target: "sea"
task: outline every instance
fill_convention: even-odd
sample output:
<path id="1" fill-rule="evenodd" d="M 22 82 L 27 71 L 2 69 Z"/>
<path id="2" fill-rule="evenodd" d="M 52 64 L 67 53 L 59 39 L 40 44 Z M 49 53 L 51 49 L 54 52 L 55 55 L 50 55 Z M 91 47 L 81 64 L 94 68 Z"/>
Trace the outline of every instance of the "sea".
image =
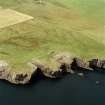
<path id="1" fill-rule="evenodd" d="M 30 84 L 24 85 L 13 85 L 5 81 L 0 80 L 0 105 L 105 105 L 105 73 L 93 72 L 88 72 L 90 73 L 85 73 L 84 76 L 79 76 L 76 74 L 71 75 L 67 75 L 62 78 L 58 79 L 51 79 L 45 78 L 38 76 L 32 80 Z"/>

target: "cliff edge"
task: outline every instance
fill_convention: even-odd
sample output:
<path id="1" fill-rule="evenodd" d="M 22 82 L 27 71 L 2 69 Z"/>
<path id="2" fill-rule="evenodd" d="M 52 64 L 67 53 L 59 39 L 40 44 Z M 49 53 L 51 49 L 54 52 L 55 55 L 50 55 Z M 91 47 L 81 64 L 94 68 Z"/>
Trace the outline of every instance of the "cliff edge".
<path id="1" fill-rule="evenodd" d="M 64 74 L 68 73 L 73 74 L 77 71 L 82 70 L 82 72 L 87 71 L 92 71 L 94 72 L 96 70 L 101 71 L 99 70 L 103 71 L 105 68 L 105 60 L 96 59 L 92 59 L 88 61 L 86 61 L 82 59 L 76 57 L 72 57 L 68 54 L 57 54 L 57 55 L 53 57 L 51 61 L 50 61 L 48 65 L 48 62 L 44 62 L 39 60 L 33 60 L 29 62 L 28 61 L 28 65 L 32 68 L 32 72 L 27 72 L 25 73 L 17 71 L 18 72 L 11 70 L 11 69 L 10 65 L 5 61 L 0 60 L 0 79 L 6 80 L 10 82 L 10 83 L 17 84 L 25 84 L 29 83 L 33 75 L 40 71 L 42 74 L 43 75 L 49 78 L 59 78 L 63 76 Z M 34 76 L 35 79 L 35 74 Z M 50 64 L 51 63 L 53 64 Z"/>

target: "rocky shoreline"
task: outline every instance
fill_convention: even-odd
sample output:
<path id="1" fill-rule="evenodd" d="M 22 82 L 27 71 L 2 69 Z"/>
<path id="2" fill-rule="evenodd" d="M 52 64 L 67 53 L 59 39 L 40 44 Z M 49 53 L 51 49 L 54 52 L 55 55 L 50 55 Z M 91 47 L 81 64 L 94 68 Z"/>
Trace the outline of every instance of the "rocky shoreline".
<path id="1" fill-rule="evenodd" d="M 37 60 L 29 62 L 28 65 L 32 67 L 33 71 L 33 72 L 30 73 L 26 72 L 28 73 L 17 72 L 13 72 L 9 66 L 10 65 L 6 62 L 1 60 L 0 63 L 0 79 L 6 80 L 10 82 L 10 83 L 17 84 L 25 84 L 30 83 L 31 79 L 36 77 L 37 73 L 37 72 L 41 72 L 42 75 L 49 78 L 59 78 L 63 76 L 63 75 L 68 73 L 73 74 L 78 71 L 83 71 L 79 73 L 78 74 L 78 75 L 83 76 L 83 73 L 86 71 L 93 71 L 91 72 L 98 71 L 104 71 L 105 69 L 105 60 L 97 59 L 92 59 L 88 61 L 86 61 L 82 59 L 75 57 L 71 57 L 68 55 L 58 55 L 60 56 L 56 55 L 54 59 L 57 64 L 56 68 L 53 68 L 53 69 L 47 65 L 42 62 L 41 62 Z"/>

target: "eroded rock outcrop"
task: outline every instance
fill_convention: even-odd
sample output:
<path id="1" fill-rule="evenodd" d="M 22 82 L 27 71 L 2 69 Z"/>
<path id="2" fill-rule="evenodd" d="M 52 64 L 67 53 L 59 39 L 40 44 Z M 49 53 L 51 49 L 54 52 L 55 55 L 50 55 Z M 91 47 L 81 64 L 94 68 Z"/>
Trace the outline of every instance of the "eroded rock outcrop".
<path id="1" fill-rule="evenodd" d="M 39 70 L 40 68 L 40 70 L 44 76 L 51 78 L 57 78 L 62 76 L 63 74 L 68 72 L 73 74 L 74 72 L 71 68 L 71 63 L 73 62 L 73 58 L 68 54 L 66 53 L 62 53 L 60 54 L 56 54 L 56 55 L 51 58 L 53 59 L 51 59 L 46 62 L 45 62 L 41 60 L 42 61 L 36 60 L 34 60 L 30 63 L 33 64 L 33 68 L 34 66 L 37 67 Z"/>
<path id="2" fill-rule="evenodd" d="M 94 69 L 99 69 L 104 70 L 105 68 L 105 60 L 95 59 L 93 59 L 89 61 L 89 66 Z"/>
<path id="3" fill-rule="evenodd" d="M 31 78 L 31 74 L 26 73 L 26 74 L 24 73 L 20 73 L 10 72 L 7 77 L 6 80 L 7 80 L 12 83 L 17 84 L 25 84 L 29 83 L 29 82 Z"/>
<path id="4" fill-rule="evenodd" d="M 0 79 L 6 80 L 10 82 L 10 83 L 17 84 L 25 84 L 29 82 L 31 78 L 32 73 L 34 73 L 35 72 L 35 68 L 34 70 L 31 74 L 30 72 L 26 73 L 21 72 L 17 71 L 19 72 L 14 72 L 14 71 L 10 69 L 12 68 L 10 68 L 8 63 L 4 61 L 0 61 Z"/>
<path id="5" fill-rule="evenodd" d="M 71 68 L 72 65 L 71 65 L 73 62 L 73 56 L 69 56 L 71 55 L 67 53 L 60 53 L 62 54 L 58 54 L 54 56 L 55 60 L 56 61 L 60 64 L 60 68 L 62 68 L 64 72 L 72 73 L 73 75 L 74 72 Z"/>
<path id="6" fill-rule="evenodd" d="M 74 68 L 75 69 L 80 70 L 78 69 L 83 70 L 92 70 L 94 69 L 90 68 L 90 66 L 89 62 L 79 58 L 74 58 L 73 61 L 72 65 Z"/>
<path id="7" fill-rule="evenodd" d="M 34 66 L 37 67 L 38 71 L 39 69 L 41 73 L 45 76 L 51 78 L 55 78 L 59 77 L 62 72 L 63 71 L 59 68 L 61 67 L 57 67 L 59 66 L 56 62 L 56 67 L 54 67 L 55 65 L 52 67 L 50 67 L 47 63 L 37 60 L 33 61 L 32 60 L 33 68 Z"/>
<path id="8" fill-rule="evenodd" d="M 2 60 L 0 62 L 0 79 L 6 79 L 9 73 L 9 67 L 8 63 Z"/>
<path id="9" fill-rule="evenodd" d="M 29 62 L 28 63 L 28 64 L 32 70 L 31 72 L 27 72 L 17 71 L 11 70 L 11 69 L 10 65 L 6 62 L 4 61 L 0 61 L 0 79 L 3 79 L 9 81 L 10 83 L 17 84 L 25 84 L 29 83 L 31 79 L 33 76 L 34 73 L 34 79 L 37 72 L 41 72 L 42 75 L 49 78 L 57 78 L 62 77 L 65 73 L 69 73 L 74 74 L 75 72 L 80 76 L 84 76 L 84 71 L 90 71 L 90 70 L 94 71 L 95 69 L 99 69 L 104 70 L 105 68 L 105 60 L 93 59 L 89 60 L 91 61 L 86 61 L 82 59 L 75 57 L 73 57 L 66 53 L 60 53 L 62 54 L 57 54 L 50 59 L 45 60 L 47 61 L 39 60 L 33 60 Z M 81 71 L 82 69 L 82 73 Z M 77 72 L 78 71 L 80 72 Z"/>

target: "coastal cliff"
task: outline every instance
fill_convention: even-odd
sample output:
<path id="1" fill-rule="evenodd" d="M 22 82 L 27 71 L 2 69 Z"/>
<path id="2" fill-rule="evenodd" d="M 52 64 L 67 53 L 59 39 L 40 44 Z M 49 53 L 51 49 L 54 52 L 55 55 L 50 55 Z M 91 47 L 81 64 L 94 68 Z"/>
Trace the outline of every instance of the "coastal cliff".
<path id="1" fill-rule="evenodd" d="M 53 65 L 51 66 L 44 62 L 37 60 L 33 60 L 29 62 L 28 61 L 28 65 L 32 68 L 32 72 L 25 72 L 27 73 L 19 72 L 14 72 L 10 66 L 6 61 L 2 61 L 1 59 L 0 64 L 0 79 L 6 80 L 10 82 L 10 83 L 17 84 L 25 84 L 30 83 L 30 81 L 32 77 L 33 77 L 34 79 L 37 74 L 37 72 L 41 72 L 42 75 L 49 78 L 59 78 L 63 76 L 63 75 L 68 73 L 73 74 L 78 71 L 83 71 L 81 72 L 88 71 L 92 71 L 94 72 L 96 70 L 100 70 L 98 71 L 102 70 L 102 72 L 105 68 L 105 60 L 96 59 L 92 59 L 88 61 L 86 61 L 82 59 L 74 57 L 69 56 L 71 55 L 65 54 L 59 54 L 53 57 L 53 62 L 51 62 L 56 64 L 57 65 Z M 83 74 L 78 74 L 81 75 Z M 34 75 L 34 77 L 32 76 Z"/>

